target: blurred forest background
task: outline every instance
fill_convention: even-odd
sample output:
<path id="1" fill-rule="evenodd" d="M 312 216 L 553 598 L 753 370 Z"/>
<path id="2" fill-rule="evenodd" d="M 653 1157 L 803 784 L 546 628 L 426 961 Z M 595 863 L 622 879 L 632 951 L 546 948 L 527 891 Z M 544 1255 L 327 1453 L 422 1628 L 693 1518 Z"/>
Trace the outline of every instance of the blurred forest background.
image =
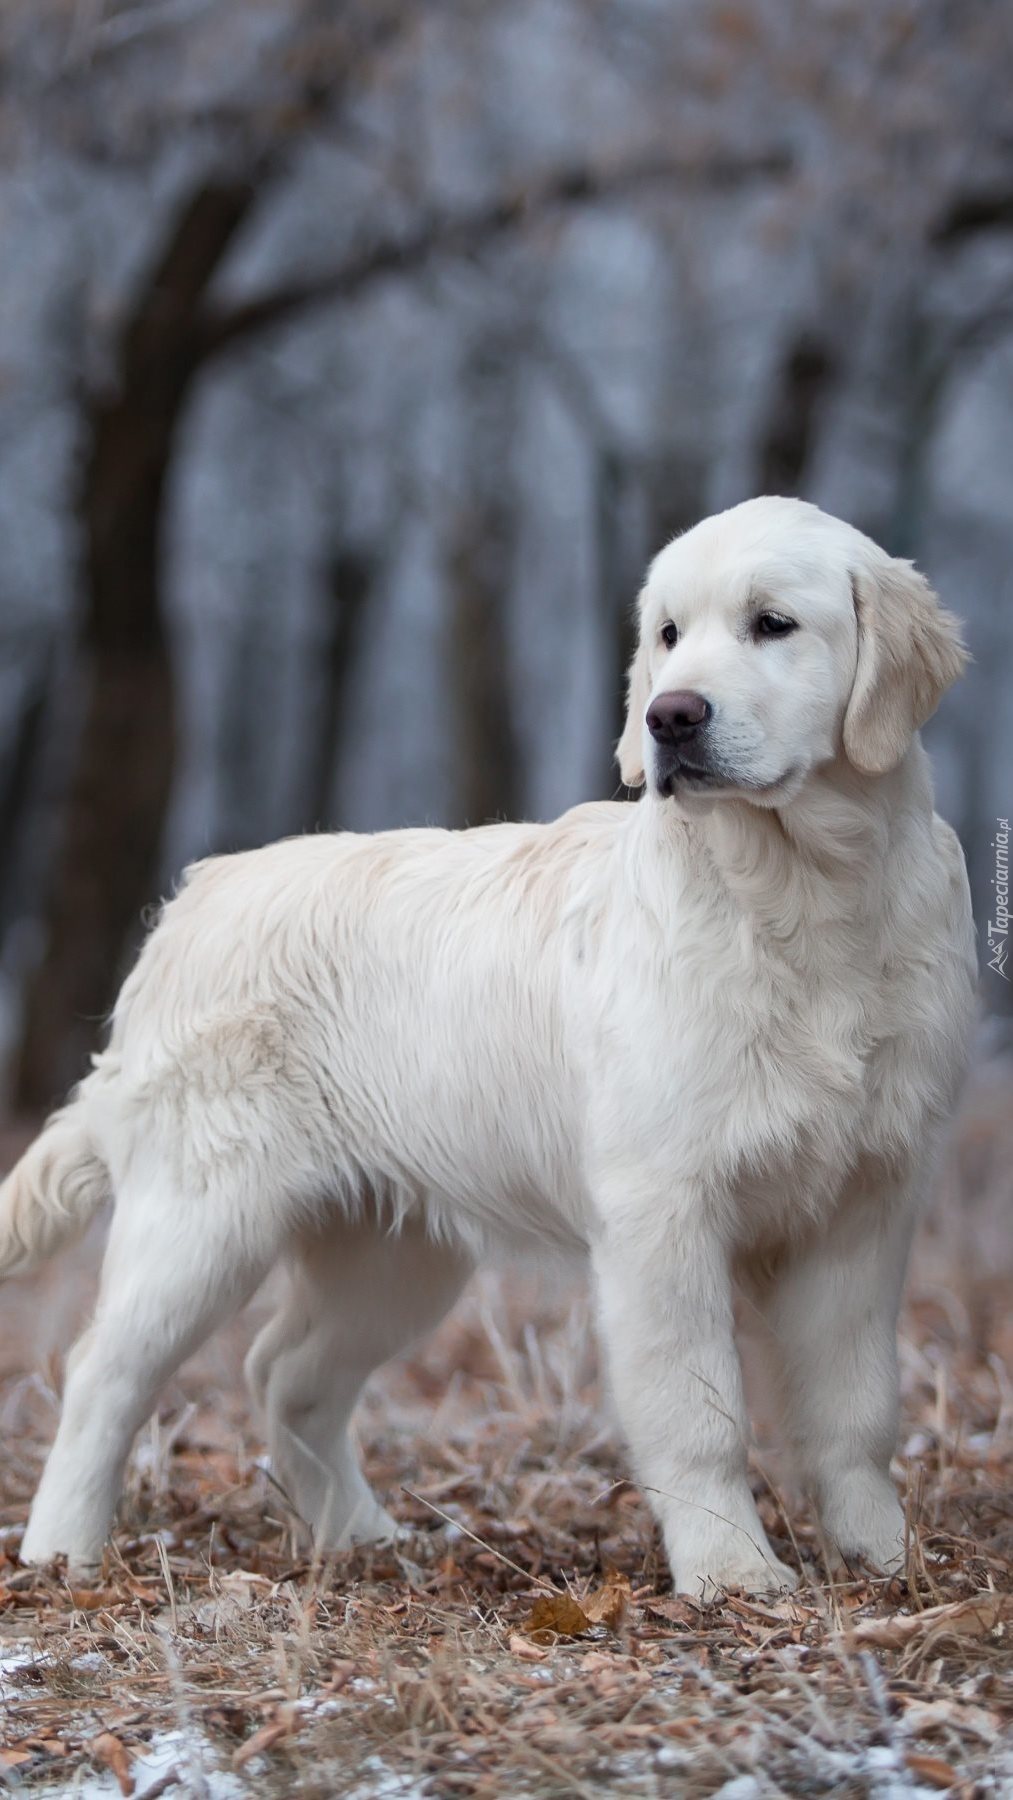
<path id="1" fill-rule="evenodd" d="M 964 839 L 982 950 L 982 1040 L 912 1263 L 901 1327 L 902 1425 L 894 1472 L 914 1527 L 906 1614 L 892 1582 L 824 1586 L 814 1523 L 784 1510 L 780 1468 L 761 1414 L 753 1479 L 779 1554 L 810 1561 L 798 1615 L 731 1603 L 706 1615 L 661 1596 L 653 1527 L 602 1399 L 586 1294 L 511 1272 L 476 1282 L 440 1334 L 370 1388 L 362 1413 L 369 1475 L 411 1533 L 411 1557 L 333 1570 L 294 1566 L 292 1532 L 239 1390 L 242 1356 L 271 1288 L 172 1382 L 133 1456 L 115 1550 L 94 1593 L 16 1566 L 16 1547 L 58 1407 L 60 1354 L 93 1293 L 101 1234 L 5 1291 L 0 1329 L 0 1765 L 52 1797 L 122 1788 L 132 1760 L 145 1792 L 462 1795 L 1007 1793 L 1012 1465 L 1013 981 L 985 968 L 997 825 L 1013 800 L 1013 13 L 1006 0 L 130 0 L 0 0 L 0 1173 L 85 1065 L 150 908 L 191 858 L 307 830 L 544 815 L 611 792 L 633 603 L 647 560 L 676 530 L 756 492 L 802 494 L 919 562 L 966 625 L 975 663 L 929 728 L 940 808 Z M 544 1582 L 580 1595 L 614 1562 L 638 1595 L 622 1637 L 544 1650 L 516 1635 Z"/>
<path id="2" fill-rule="evenodd" d="M 1013 660 L 1013 13 L 998 0 L 512 0 L 4 0 L 0 33 L 0 1045 L 8 1110 L 42 1109 L 80 1072 L 150 905 L 188 859 L 309 829 L 551 815 L 577 799 L 616 791 L 609 751 L 617 733 L 631 606 L 647 557 L 698 516 L 763 490 L 807 496 L 920 562 L 967 625 L 976 665 L 930 729 L 941 809 L 960 829 L 971 866 L 980 934 L 991 911 L 996 817 L 1009 814 L 1013 781 L 1008 738 Z M 982 985 L 997 1047 L 1009 1029 L 1010 984 L 985 970 Z"/>

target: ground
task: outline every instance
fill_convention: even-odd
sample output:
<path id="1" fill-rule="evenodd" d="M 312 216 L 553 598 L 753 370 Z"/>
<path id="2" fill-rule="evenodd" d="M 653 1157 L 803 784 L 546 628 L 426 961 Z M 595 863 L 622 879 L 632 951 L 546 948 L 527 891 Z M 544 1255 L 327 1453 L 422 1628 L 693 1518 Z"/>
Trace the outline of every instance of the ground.
<path id="1" fill-rule="evenodd" d="M 210 1800 L 268 1797 L 581 1796 L 855 1796 L 1013 1796 L 1013 1533 L 1009 1505 L 1013 1467 L 1013 1313 L 1009 1305 L 1013 1078 L 996 1062 L 973 1081 L 914 1264 L 902 1325 L 903 1433 L 895 1474 L 908 1503 L 912 1539 L 906 1580 L 831 1579 L 814 1524 L 769 1448 L 753 1457 L 758 1503 L 778 1554 L 805 1572 L 798 1596 L 762 1605 L 733 1594 L 705 1609 L 671 1595 L 648 1509 L 627 1477 L 622 1446 L 601 1391 L 590 1311 L 583 1289 L 520 1270 L 482 1276 L 438 1335 L 374 1381 L 360 1415 L 367 1470 L 408 1532 L 396 1548 L 315 1565 L 300 1559 L 283 1499 L 261 1465 L 261 1443 L 243 1397 L 239 1364 L 265 1296 L 182 1372 L 137 1446 L 117 1532 L 99 1583 L 85 1590 L 19 1567 L 16 1548 L 55 1414 L 62 1354 L 88 1300 L 96 1244 L 0 1295 L 0 1783 L 30 1795 L 191 1795 Z M 536 1603 L 568 1636 L 538 1628 Z"/>

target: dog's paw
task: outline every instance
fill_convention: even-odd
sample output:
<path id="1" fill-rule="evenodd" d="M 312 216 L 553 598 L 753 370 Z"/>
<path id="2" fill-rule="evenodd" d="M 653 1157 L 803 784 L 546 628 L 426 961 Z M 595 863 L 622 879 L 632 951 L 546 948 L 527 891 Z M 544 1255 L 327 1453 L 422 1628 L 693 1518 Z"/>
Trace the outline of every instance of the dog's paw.
<path id="1" fill-rule="evenodd" d="M 81 1583 L 91 1582 L 102 1567 L 102 1554 L 92 1546 L 82 1547 L 76 1546 L 60 1534 L 51 1534 L 43 1530 L 34 1530 L 30 1522 L 18 1552 L 20 1563 L 25 1566 L 46 1569 L 59 1564 L 66 1575 Z"/>
<path id="2" fill-rule="evenodd" d="M 342 1553 L 356 1549 L 393 1544 L 410 1536 L 410 1532 L 399 1524 L 379 1503 L 370 1498 L 369 1502 L 363 1502 L 336 1527 L 331 1518 L 316 1530 L 307 1526 L 307 1534 L 312 1540 L 312 1548 L 317 1553 Z"/>
<path id="3" fill-rule="evenodd" d="M 903 1574 L 906 1562 L 904 1537 L 879 1537 L 860 1540 L 853 1536 L 845 1543 L 834 1546 L 834 1561 L 839 1571 L 850 1575 L 864 1570 L 890 1577 Z"/>
<path id="4" fill-rule="evenodd" d="M 823 1507 L 823 1525 L 831 1542 L 846 1565 L 865 1564 L 890 1575 L 901 1572 L 905 1561 L 905 1518 L 891 1483 L 877 1472 L 858 1470 L 836 1484 Z"/>
<path id="5" fill-rule="evenodd" d="M 711 1567 L 701 1568 L 673 1562 L 673 1579 L 676 1590 L 706 1604 L 715 1601 L 731 1590 L 758 1596 L 767 1596 L 794 1590 L 800 1581 L 798 1575 L 770 1553 L 764 1555 L 758 1551 L 752 1554 L 736 1556 Z"/>
<path id="6" fill-rule="evenodd" d="M 348 1522 L 342 1534 L 344 1547 L 354 1546 L 359 1547 L 375 1544 L 389 1544 L 405 1538 L 411 1535 L 407 1528 L 403 1527 L 377 1502 L 368 1513 L 356 1515 Z"/>

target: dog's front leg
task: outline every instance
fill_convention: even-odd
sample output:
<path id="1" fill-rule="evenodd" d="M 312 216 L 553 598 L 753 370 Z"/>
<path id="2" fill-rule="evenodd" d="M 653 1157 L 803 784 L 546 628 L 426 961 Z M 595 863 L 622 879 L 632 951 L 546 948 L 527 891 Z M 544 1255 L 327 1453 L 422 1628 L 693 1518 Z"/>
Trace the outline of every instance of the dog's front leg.
<path id="1" fill-rule="evenodd" d="M 858 1556 L 889 1573 L 898 1570 L 904 1562 L 905 1520 L 889 1472 L 897 1435 L 899 1406 L 896 1329 L 899 1300 L 916 1213 L 916 1186 L 882 1194 L 859 1190 L 845 1197 L 826 1235 L 792 1252 L 772 1283 L 763 1304 L 771 1329 L 787 1424 L 800 1475 L 816 1501 L 828 1538 L 847 1560 Z"/>
<path id="2" fill-rule="evenodd" d="M 661 1522 L 676 1589 L 701 1598 L 733 1586 L 755 1592 L 794 1585 L 795 1577 L 773 1554 L 753 1502 L 746 1473 L 747 1422 L 739 1361 L 734 1339 L 731 1285 L 727 1256 L 716 1234 L 689 1217 L 674 1221 L 670 1194 L 642 1174 L 629 1176 L 601 1196 L 600 1227 L 593 1258 L 613 1388 L 637 1473 Z"/>

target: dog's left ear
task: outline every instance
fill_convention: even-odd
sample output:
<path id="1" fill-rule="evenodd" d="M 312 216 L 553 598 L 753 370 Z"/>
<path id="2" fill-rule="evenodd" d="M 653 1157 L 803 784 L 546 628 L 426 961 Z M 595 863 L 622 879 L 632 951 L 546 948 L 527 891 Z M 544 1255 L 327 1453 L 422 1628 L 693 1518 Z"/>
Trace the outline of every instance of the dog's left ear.
<path id="1" fill-rule="evenodd" d="M 915 732 L 930 718 L 944 692 L 963 672 L 969 659 L 961 638 L 960 622 L 942 607 L 935 593 L 911 563 L 879 554 L 851 576 L 858 631 L 858 658 L 854 684 L 843 722 L 843 745 L 851 764 L 865 774 L 883 774 L 897 765 L 903 757 Z"/>
<path id="2" fill-rule="evenodd" d="M 622 781 L 627 786 L 633 788 L 643 786 L 646 779 L 643 758 L 643 727 L 651 687 L 646 644 L 641 630 L 636 651 L 629 667 L 627 685 L 627 708 L 624 728 L 616 749 L 616 756 Z"/>

